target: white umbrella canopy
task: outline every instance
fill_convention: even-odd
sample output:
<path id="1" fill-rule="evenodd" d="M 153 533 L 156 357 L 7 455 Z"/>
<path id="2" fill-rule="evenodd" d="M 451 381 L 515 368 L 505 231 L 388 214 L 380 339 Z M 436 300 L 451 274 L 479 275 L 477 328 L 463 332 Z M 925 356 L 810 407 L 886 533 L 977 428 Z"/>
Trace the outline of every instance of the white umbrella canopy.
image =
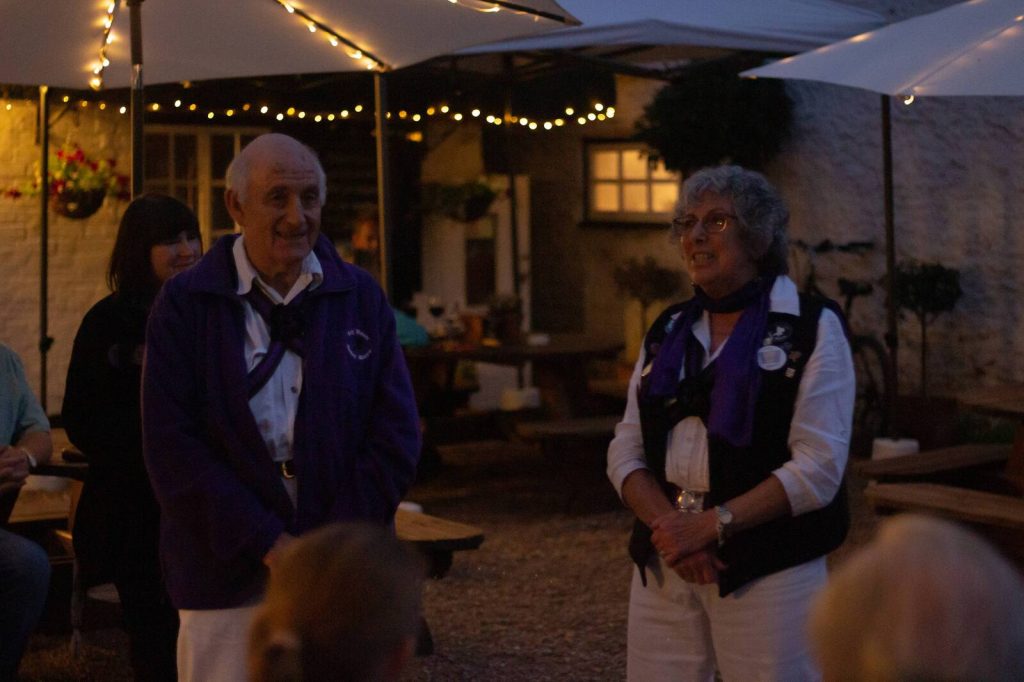
<path id="1" fill-rule="evenodd" d="M 474 44 L 541 32 L 578 21 L 552 0 L 518 0 L 514 3 L 473 0 L 276 0 L 233 0 L 224 3 L 205 0 L 147 0 L 140 2 L 146 83 L 286 74 L 399 68 Z M 43 2 L 0 0 L 0 83 L 88 89 L 100 57 L 110 0 L 47 0 Z M 113 14 L 113 40 L 105 52 L 110 64 L 102 72 L 104 87 L 124 87 L 131 84 L 128 11 L 121 0 Z M 351 58 L 358 50 L 363 57 Z"/>
<path id="2" fill-rule="evenodd" d="M 0 0 L 0 83 L 70 88 L 132 87 L 132 194 L 142 188 L 143 81 L 158 83 L 269 75 L 370 70 L 376 72 L 377 155 L 381 274 L 386 289 L 389 277 L 387 242 L 391 234 L 385 125 L 386 95 L 379 74 L 478 43 L 538 33 L 579 21 L 551 0 L 47 0 Z M 46 396 L 46 353 L 52 340 L 47 335 L 47 255 L 48 223 L 47 196 L 41 194 L 40 394 Z M 41 173 L 46 174 L 49 121 L 47 87 L 40 88 Z"/>
<path id="3" fill-rule="evenodd" d="M 563 49 L 590 46 L 673 45 L 783 52 L 803 51 L 881 26 L 885 20 L 875 12 L 828 0 L 754 0 L 660 0 L 560 0 L 561 4 L 581 20 L 582 26 L 558 29 L 542 35 L 468 48 L 461 53 Z"/>
<path id="4" fill-rule="evenodd" d="M 889 95 L 910 96 L 1018 96 L 1024 94 L 1024 0 L 974 0 L 915 17 L 808 52 L 745 72 L 745 76 L 803 79 L 850 86 Z"/>

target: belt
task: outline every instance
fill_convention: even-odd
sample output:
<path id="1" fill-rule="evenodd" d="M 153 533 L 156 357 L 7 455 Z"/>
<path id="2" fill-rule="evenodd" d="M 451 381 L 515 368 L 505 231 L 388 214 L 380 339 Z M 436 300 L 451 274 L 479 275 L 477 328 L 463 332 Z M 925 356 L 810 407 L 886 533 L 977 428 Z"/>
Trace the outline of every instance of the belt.
<path id="1" fill-rule="evenodd" d="M 295 478 L 295 474 L 294 459 L 288 459 L 277 462 L 281 475 L 284 479 L 291 479 Z"/>
<path id="2" fill-rule="evenodd" d="M 695 491 L 686 489 L 682 489 L 676 486 L 671 486 L 673 493 L 672 498 L 673 506 L 679 511 L 683 512 L 698 513 L 708 508 L 708 504 L 707 493 L 703 491 Z"/>

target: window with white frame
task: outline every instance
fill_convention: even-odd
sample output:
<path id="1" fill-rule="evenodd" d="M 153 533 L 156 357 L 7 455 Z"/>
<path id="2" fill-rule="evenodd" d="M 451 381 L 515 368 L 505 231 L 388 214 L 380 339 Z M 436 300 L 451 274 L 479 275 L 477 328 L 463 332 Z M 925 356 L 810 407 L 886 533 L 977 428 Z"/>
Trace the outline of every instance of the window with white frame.
<path id="1" fill-rule="evenodd" d="M 678 174 L 667 170 L 662 161 L 653 162 L 645 145 L 634 142 L 592 142 L 586 144 L 587 186 L 587 218 L 593 221 L 616 222 L 645 222 L 662 223 L 669 220 L 678 196 L 680 180 Z"/>
<path id="2" fill-rule="evenodd" d="M 232 232 L 234 228 L 233 222 L 224 205 L 225 173 L 229 163 L 243 146 L 268 129 L 251 127 L 215 127 L 152 125 L 145 129 L 145 172 L 144 189 L 174 196 L 190 206 L 197 215 L 204 243 L 208 248 L 219 236 Z"/>

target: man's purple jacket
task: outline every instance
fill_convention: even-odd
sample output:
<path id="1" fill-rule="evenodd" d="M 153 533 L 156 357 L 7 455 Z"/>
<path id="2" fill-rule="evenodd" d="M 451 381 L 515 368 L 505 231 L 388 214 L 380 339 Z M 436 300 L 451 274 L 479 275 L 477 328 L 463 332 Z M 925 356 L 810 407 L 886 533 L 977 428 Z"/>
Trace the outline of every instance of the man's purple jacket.
<path id="1" fill-rule="evenodd" d="M 297 511 L 293 508 L 248 405 L 244 343 L 244 311 L 232 255 L 234 236 L 222 237 L 197 265 L 166 282 L 153 307 L 148 325 L 142 389 L 145 462 L 161 509 L 160 554 L 168 590 L 176 609 L 228 609 L 251 602 L 262 593 L 267 571 L 261 560 L 283 531 L 296 535 L 333 521 L 358 520 L 391 525 L 397 505 L 412 482 L 420 450 L 419 423 L 408 371 L 396 337 L 394 316 L 382 291 L 369 274 L 344 262 L 322 234 L 313 249 L 323 268 L 322 284 L 308 294 L 302 388 L 294 430 L 293 458 L 298 481 Z"/>

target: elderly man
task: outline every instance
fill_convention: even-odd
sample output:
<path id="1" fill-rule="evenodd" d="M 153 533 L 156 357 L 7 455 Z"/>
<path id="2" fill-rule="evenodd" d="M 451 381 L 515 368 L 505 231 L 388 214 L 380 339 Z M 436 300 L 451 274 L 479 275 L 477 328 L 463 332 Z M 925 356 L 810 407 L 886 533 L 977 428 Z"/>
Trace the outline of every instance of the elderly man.
<path id="1" fill-rule="evenodd" d="M 244 680 L 248 624 L 282 548 L 303 532 L 335 521 L 360 520 L 388 526 L 414 474 L 420 447 L 418 421 L 408 372 L 396 338 L 394 317 L 382 291 L 367 273 L 343 261 L 319 229 L 325 194 L 325 175 L 313 151 L 286 135 L 266 134 L 251 142 L 233 161 L 227 172 L 226 205 L 242 234 L 221 239 L 197 265 L 166 283 L 150 314 L 143 377 L 144 456 L 161 509 L 161 555 L 169 593 L 182 618 L 177 653 L 181 680 Z"/>
<path id="2" fill-rule="evenodd" d="M 49 459 L 52 450 L 49 421 L 28 385 L 20 359 L 6 346 L 0 343 L 0 523 L 5 522 L 11 507 L 33 466 Z M 50 575 L 49 561 L 45 551 L 33 542 L 0 528 L 0 680 L 14 680 L 25 646 L 45 603 Z"/>

